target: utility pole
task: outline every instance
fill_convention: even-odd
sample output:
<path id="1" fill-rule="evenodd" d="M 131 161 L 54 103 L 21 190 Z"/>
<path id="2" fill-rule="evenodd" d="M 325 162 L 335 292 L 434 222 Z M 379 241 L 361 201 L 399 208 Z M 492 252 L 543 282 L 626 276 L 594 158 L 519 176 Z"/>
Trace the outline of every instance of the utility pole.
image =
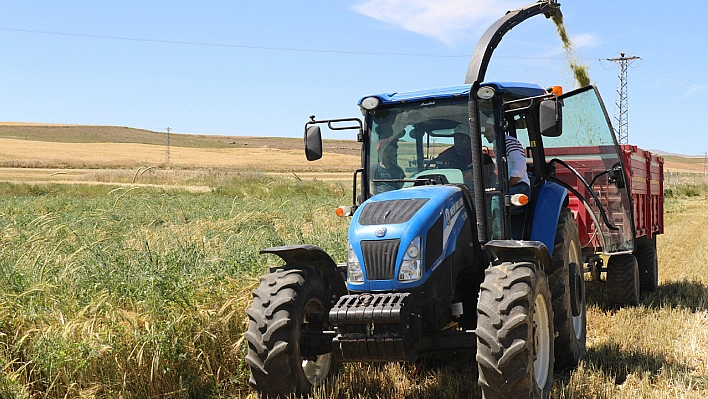
<path id="1" fill-rule="evenodd" d="M 632 56 L 626 57 L 624 52 L 621 52 L 619 58 L 606 59 L 619 65 L 619 78 L 617 92 L 617 96 L 615 112 L 616 128 L 619 144 L 628 144 L 628 110 L 627 87 L 627 67 L 631 65 L 634 61 L 641 59 L 639 56 Z"/>
<path id="2" fill-rule="evenodd" d="M 170 165 L 170 132 L 171 128 L 169 127 L 166 128 L 167 132 L 166 151 L 166 164 Z"/>
<path id="3" fill-rule="evenodd" d="M 706 177 L 706 166 L 708 159 L 708 152 L 704 152 L 704 177 Z"/>

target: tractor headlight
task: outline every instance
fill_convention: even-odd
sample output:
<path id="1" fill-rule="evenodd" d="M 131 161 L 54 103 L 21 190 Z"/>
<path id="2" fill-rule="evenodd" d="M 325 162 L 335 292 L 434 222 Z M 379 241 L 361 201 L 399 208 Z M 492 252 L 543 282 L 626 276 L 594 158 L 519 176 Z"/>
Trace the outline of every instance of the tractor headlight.
<path id="1" fill-rule="evenodd" d="M 379 106 L 380 102 L 379 98 L 375 97 L 365 97 L 361 102 L 361 107 L 369 111 L 376 109 Z"/>
<path id="2" fill-rule="evenodd" d="M 420 236 L 417 236 L 411 243 L 406 250 L 400 268 L 398 277 L 399 281 L 406 282 L 418 281 L 422 276 L 421 244 L 422 240 Z"/>
<path id="3" fill-rule="evenodd" d="M 480 87 L 477 93 L 477 97 L 484 100 L 488 100 L 494 97 L 495 93 L 495 89 L 489 86 Z"/>
<path id="4" fill-rule="evenodd" d="M 364 281 L 364 277 L 362 269 L 359 261 L 350 243 L 348 243 L 347 248 L 347 281 L 352 284 L 362 284 Z"/>

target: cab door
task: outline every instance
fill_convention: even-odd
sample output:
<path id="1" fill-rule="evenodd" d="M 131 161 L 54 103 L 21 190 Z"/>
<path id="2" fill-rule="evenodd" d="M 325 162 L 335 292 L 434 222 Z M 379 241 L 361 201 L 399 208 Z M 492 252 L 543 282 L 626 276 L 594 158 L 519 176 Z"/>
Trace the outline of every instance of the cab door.
<path id="1" fill-rule="evenodd" d="M 617 142 L 611 122 L 596 86 L 587 86 L 562 95 L 559 99 L 562 104 L 562 134 L 557 137 L 544 137 L 543 142 L 546 162 L 555 165 L 555 178 L 572 188 L 569 207 L 574 211 L 579 226 L 581 245 L 599 248 L 607 255 L 631 253 L 634 248 L 635 229 L 631 211 L 631 197 L 626 176 L 628 171 L 622 161 L 621 150 Z M 567 168 L 559 162 L 552 162 L 553 159 L 558 159 L 572 168 Z"/>

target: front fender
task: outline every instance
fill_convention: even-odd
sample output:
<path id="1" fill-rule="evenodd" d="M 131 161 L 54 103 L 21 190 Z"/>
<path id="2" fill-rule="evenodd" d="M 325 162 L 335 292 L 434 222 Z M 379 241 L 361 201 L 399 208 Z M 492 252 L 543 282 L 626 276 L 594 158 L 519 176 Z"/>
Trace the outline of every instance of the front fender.
<path id="1" fill-rule="evenodd" d="M 494 240 L 485 243 L 484 247 L 488 254 L 488 259 L 497 259 L 503 262 L 511 262 L 528 261 L 540 264 L 541 268 L 549 273 L 552 268 L 552 259 L 549 251 L 547 247 L 544 243 L 537 241 Z"/>
<path id="2" fill-rule="evenodd" d="M 297 265 L 311 267 L 320 270 L 324 278 L 332 288 L 333 292 L 339 297 L 348 293 L 343 277 L 339 272 L 336 264 L 328 254 L 321 248 L 314 245 L 305 244 L 303 245 L 296 245 L 273 247 L 264 249 L 259 252 L 261 254 L 275 254 L 285 261 L 287 265 Z"/>
<path id="3" fill-rule="evenodd" d="M 542 242 L 548 249 L 550 256 L 553 256 L 553 251 L 556 231 L 560 214 L 562 207 L 568 196 L 567 189 L 556 183 L 545 180 L 540 188 L 535 203 L 533 215 L 533 222 L 531 231 L 530 240 Z"/>

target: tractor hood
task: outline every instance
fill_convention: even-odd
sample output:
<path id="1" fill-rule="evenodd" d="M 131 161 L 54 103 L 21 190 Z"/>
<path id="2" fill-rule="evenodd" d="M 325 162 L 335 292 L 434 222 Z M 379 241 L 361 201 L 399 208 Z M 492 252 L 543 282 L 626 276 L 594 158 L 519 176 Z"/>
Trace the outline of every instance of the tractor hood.
<path id="1" fill-rule="evenodd" d="M 348 288 L 353 291 L 388 291 L 405 290 L 420 286 L 455 249 L 460 232 L 471 215 L 464 199 L 462 189 L 455 186 L 434 185 L 410 187 L 383 193 L 373 197 L 360 206 L 354 214 L 349 228 L 350 260 L 353 252 L 363 273 L 363 281 L 354 282 L 348 279 Z M 401 280 L 401 263 L 406 260 L 410 266 L 411 254 L 419 261 L 420 278 L 410 281 Z M 416 248 L 410 248 L 417 240 Z"/>

